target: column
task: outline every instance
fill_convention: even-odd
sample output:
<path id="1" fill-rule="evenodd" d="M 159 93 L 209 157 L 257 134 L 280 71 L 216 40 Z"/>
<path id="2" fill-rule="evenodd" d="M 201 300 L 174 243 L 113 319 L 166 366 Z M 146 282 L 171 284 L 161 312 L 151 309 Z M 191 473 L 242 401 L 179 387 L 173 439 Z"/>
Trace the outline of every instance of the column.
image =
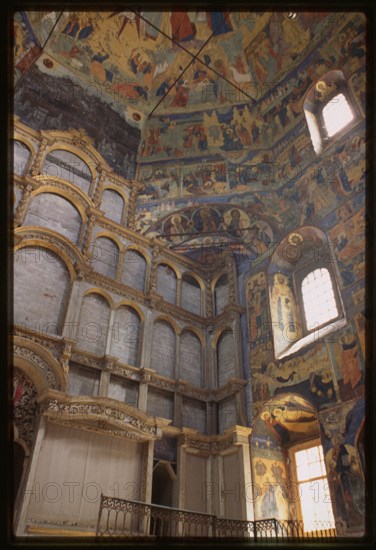
<path id="1" fill-rule="evenodd" d="M 154 446 L 154 440 L 150 440 L 143 443 L 142 470 L 141 474 L 140 502 L 151 503 L 152 490 L 153 470 Z M 149 532 L 150 526 L 150 516 L 144 515 L 139 515 L 139 526 L 140 534 L 143 532 L 146 536 Z"/>
<path id="2" fill-rule="evenodd" d="M 83 298 L 81 289 L 80 284 L 82 279 L 82 275 L 78 274 L 77 279 L 73 281 L 71 292 L 65 318 L 65 321 L 62 334 L 63 337 L 72 340 L 77 340 L 77 331 L 80 311 L 82 303 Z"/>
<path id="3" fill-rule="evenodd" d="M 31 166 L 31 175 L 34 176 L 39 175 L 43 160 L 44 160 L 44 155 L 48 144 L 48 140 L 46 138 L 42 138 L 40 142 L 39 148 L 34 160 Z"/>
<path id="4" fill-rule="evenodd" d="M 21 198 L 14 216 L 14 219 L 13 223 L 14 227 L 19 227 L 17 226 L 23 225 L 22 224 L 24 220 L 27 208 L 27 204 L 29 200 L 32 189 L 32 185 L 27 185 L 24 189 L 23 193 Z"/>
<path id="5" fill-rule="evenodd" d="M 82 253 L 86 260 L 90 260 L 90 248 L 91 242 L 92 232 L 95 222 L 95 218 L 94 214 L 90 211 L 88 213 L 89 216 L 88 221 L 86 227 L 86 231 L 82 246 Z"/>
<path id="6" fill-rule="evenodd" d="M 135 226 L 135 208 L 137 195 L 138 191 L 136 187 L 132 187 L 129 198 L 128 205 L 127 226 L 129 229 L 134 230 Z"/>
<path id="7" fill-rule="evenodd" d="M 104 183 L 104 181 L 106 177 L 106 171 L 103 169 L 101 169 L 100 172 L 93 197 L 93 203 L 95 207 L 99 208 L 101 200 L 102 191 Z"/>
<path id="8" fill-rule="evenodd" d="M 111 310 L 107 338 L 105 353 L 105 355 L 111 355 L 111 349 L 113 334 L 115 329 L 114 325 L 115 315 L 115 310 Z"/>

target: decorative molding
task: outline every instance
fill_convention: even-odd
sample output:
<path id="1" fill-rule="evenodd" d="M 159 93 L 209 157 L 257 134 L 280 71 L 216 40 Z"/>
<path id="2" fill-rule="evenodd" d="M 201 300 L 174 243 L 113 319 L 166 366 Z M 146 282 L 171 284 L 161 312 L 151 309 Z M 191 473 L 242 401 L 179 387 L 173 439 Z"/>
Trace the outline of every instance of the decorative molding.
<path id="1" fill-rule="evenodd" d="M 51 369 L 50 365 L 39 355 L 27 347 L 22 346 L 18 344 L 14 344 L 13 347 L 14 355 L 27 359 L 31 362 L 39 367 L 46 379 L 49 387 L 52 389 L 60 389 L 60 383 L 56 378 L 54 373 Z"/>
<path id="2" fill-rule="evenodd" d="M 83 209 L 86 209 L 91 206 L 92 202 L 89 196 L 82 192 L 81 193 L 79 188 L 74 188 L 74 186 L 68 182 L 57 176 L 51 176 L 42 174 L 34 177 L 34 182 L 38 183 L 33 187 L 36 189 L 38 189 L 48 185 L 65 191 L 67 195 L 73 198 L 82 205 Z"/>
<path id="3" fill-rule="evenodd" d="M 70 360 L 73 362 L 76 362 L 81 364 L 99 369 L 103 369 L 103 359 L 101 358 L 94 357 L 88 354 L 86 354 L 80 351 L 73 350 L 71 354 Z"/>
<path id="4" fill-rule="evenodd" d="M 36 420 L 39 413 L 39 407 L 37 401 L 37 390 L 31 379 L 20 370 L 16 368 L 13 375 L 13 407 L 12 411 L 13 415 L 13 420 L 17 433 L 17 439 L 22 440 L 26 445 L 29 451 L 31 451 L 34 439 L 36 424 Z"/>
<path id="5" fill-rule="evenodd" d="M 220 454 L 232 447 L 235 447 L 241 444 L 249 444 L 249 436 L 251 433 L 251 429 L 243 426 L 236 426 L 225 431 L 225 433 L 220 435 L 205 435 L 201 434 L 196 431 L 185 428 L 184 427 L 178 437 L 178 441 L 180 445 L 185 447 L 187 451 L 193 452 L 201 456 L 206 457 L 212 455 Z"/>
<path id="6" fill-rule="evenodd" d="M 11 330 L 11 335 L 15 337 L 39 344 L 57 354 L 61 351 L 62 347 L 64 344 L 62 340 L 61 336 L 50 335 L 46 333 L 40 332 L 36 333 L 30 329 L 23 326 L 14 325 Z"/>
<path id="7" fill-rule="evenodd" d="M 54 391 L 48 391 L 41 399 L 40 404 L 43 411 L 43 415 L 53 422 L 62 423 L 72 426 L 73 425 L 85 430 L 94 431 L 120 437 L 127 437 L 140 441 L 161 437 L 161 423 L 129 404 L 123 403 L 104 397 L 84 397 L 70 396 Z"/>
<path id="8" fill-rule="evenodd" d="M 40 141 L 39 147 L 33 162 L 31 165 L 31 175 L 34 176 L 38 175 L 40 172 L 41 167 L 44 155 L 48 144 L 49 144 L 49 140 L 45 137 L 43 137 Z"/>
<path id="9" fill-rule="evenodd" d="M 30 185 L 26 185 L 24 189 L 23 193 L 18 205 L 15 215 L 14 214 L 13 226 L 16 227 L 20 226 L 23 222 L 26 211 L 27 204 L 29 200 L 31 194 L 32 188 Z"/>
<path id="10" fill-rule="evenodd" d="M 119 361 L 115 358 L 111 358 L 105 357 L 105 370 L 122 377 L 137 381 L 141 380 L 140 379 L 140 373 L 130 368 L 119 363 Z"/>

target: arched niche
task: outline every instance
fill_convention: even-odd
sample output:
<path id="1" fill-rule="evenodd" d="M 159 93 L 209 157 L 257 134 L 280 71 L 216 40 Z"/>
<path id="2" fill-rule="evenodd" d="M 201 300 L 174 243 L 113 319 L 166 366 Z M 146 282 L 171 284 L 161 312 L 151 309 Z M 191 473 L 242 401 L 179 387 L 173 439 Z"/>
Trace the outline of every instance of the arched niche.
<path id="1" fill-rule="evenodd" d="M 66 264 L 56 253 L 47 248 L 36 246 L 28 246 L 16 250 L 14 257 L 14 322 L 27 327 L 38 332 L 42 331 L 51 334 L 61 334 L 63 326 L 68 296 L 70 288 L 70 274 Z"/>
<path id="2" fill-rule="evenodd" d="M 55 231 L 63 235 L 75 244 L 77 244 L 80 234 L 82 219 L 80 213 L 72 203 L 64 197 L 58 194 L 52 193 L 40 193 L 32 198 L 23 226 L 24 225 L 44 227 Z"/>

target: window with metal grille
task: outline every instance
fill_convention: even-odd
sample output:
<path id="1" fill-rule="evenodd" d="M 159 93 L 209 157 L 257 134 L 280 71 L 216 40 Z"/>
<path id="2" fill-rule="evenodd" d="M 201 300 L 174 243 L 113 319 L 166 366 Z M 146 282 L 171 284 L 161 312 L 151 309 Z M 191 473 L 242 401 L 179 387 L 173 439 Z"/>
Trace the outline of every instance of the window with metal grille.
<path id="1" fill-rule="evenodd" d="M 304 313 L 308 330 L 316 328 L 332 320 L 337 318 L 339 314 L 331 277 L 327 268 L 319 268 L 310 272 L 303 280 L 301 286 Z"/>

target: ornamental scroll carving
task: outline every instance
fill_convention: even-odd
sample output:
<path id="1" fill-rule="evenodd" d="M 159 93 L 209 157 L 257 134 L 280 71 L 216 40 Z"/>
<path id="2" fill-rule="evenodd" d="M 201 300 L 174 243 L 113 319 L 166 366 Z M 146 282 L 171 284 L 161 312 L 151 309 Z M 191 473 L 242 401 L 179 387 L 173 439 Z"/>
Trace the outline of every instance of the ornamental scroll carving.
<path id="1" fill-rule="evenodd" d="M 13 386 L 13 421 L 18 433 L 18 438 L 24 442 L 30 451 L 33 444 L 37 418 L 39 413 L 39 408 L 36 400 L 37 396 L 37 391 L 32 381 L 23 372 L 18 369 L 14 369 Z"/>
<path id="2" fill-rule="evenodd" d="M 54 389 L 60 389 L 60 385 L 58 381 L 57 381 L 53 372 L 48 364 L 44 359 L 28 348 L 17 345 L 13 345 L 14 354 L 30 360 L 33 364 L 37 365 L 44 375 L 47 380 L 49 388 Z"/>
<path id="3" fill-rule="evenodd" d="M 89 423 L 110 433 L 120 430 L 129 433 L 131 427 L 140 432 L 141 439 L 143 439 L 157 436 L 157 425 L 149 423 L 137 415 L 137 411 L 134 407 L 124 404 L 120 404 L 112 406 L 97 402 L 89 402 L 69 400 L 70 401 L 61 401 L 57 399 L 51 399 L 45 404 L 44 411 L 44 415 L 56 422 L 61 423 L 75 420 L 80 421 L 86 421 L 84 425 L 80 422 L 79 427 L 88 428 Z M 110 427 L 109 425 L 115 426 L 115 428 Z"/>

